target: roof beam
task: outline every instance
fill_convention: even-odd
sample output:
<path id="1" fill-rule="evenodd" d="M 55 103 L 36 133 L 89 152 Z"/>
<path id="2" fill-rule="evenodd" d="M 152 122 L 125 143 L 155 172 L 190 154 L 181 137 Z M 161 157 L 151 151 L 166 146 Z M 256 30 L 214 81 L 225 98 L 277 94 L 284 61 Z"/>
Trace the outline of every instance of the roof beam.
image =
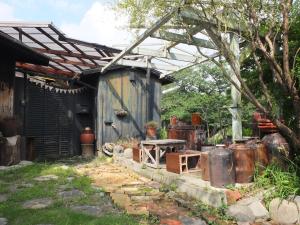
<path id="1" fill-rule="evenodd" d="M 183 70 L 189 68 L 198 64 L 201 64 L 205 62 L 210 61 L 210 59 L 209 58 L 215 58 L 220 56 L 220 53 L 215 53 L 209 56 L 210 57 L 208 58 L 203 58 L 202 61 L 196 63 L 192 63 L 183 67 L 179 68 L 178 70 L 166 73 L 160 75 L 160 78 L 164 78 L 164 77 L 172 75 L 172 74 Z"/>
<path id="2" fill-rule="evenodd" d="M 180 67 L 178 66 L 167 65 L 151 63 L 144 62 L 140 61 L 129 60 L 123 59 L 121 59 L 115 64 L 119 65 L 135 67 L 146 68 L 154 69 L 158 70 L 173 71 L 180 69 Z"/>
<path id="3" fill-rule="evenodd" d="M 102 73 L 103 73 L 111 66 L 115 64 L 121 59 L 128 53 L 136 47 L 141 43 L 148 37 L 155 32 L 163 25 L 169 21 L 177 9 L 176 7 L 175 9 L 170 12 L 164 16 L 155 23 L 149 28 L 140 36 L 139 35 L 138 39 L 127 48 L 125 49 L 120 53 L 109 63 L 104 67 L 102 69 Z"/>
<path id="4" fill-rule="evenodd" d="M 191 37 L 191 39 L 188 35 L 178 34 L 174 33 L 165 31 L 164 32 L 160 31 L 160 32 L 152 34 L 151 37 L 155 38 L 169 41 L 174 42 L 182 43 L 190 45 L 196 45 L 200 47 L 205 48 L 217 50 L 217 47 L 211 42 L 210 41 L 194 37 Z"/>
<path id="5" fill-rule="evenodd" d="M 64 76 L 71 77 L 73 77 L 78 74 L 62 70 L 50 68 L 45 67 L 31 64 L 25 63 L 16 62 L 16 67 L 26 70 L 32 71 L 34 72 L 48 74 Z"/>
<path id="6" fill-rule="evenodd" d="M 63 50 L 58 50 L 46 49 L 36 48 L 32 48 L 40 52 L 49 54 L 60 55 L 70 57 L 81 58 L 90 59 L 99 60 L 103 60 L 103 58 L 102 57 L 90 55 L 84 54 L 79 53 L 67 52 Z"/>
<path id="7" fill-rule="evenodd" d="M 29 28 L 41 27 L 48 28 L 50 23 L 35 23 L 19 22 L 8 21 L 6 22 L 2 22 L 0 23 L 0 27 L 7 27 L 11 28 L 12 27 Z"/>
<path id="8" fill-rule="evenodd" d="M 188 23 L 189 24 L 194 25 L 198 24 L 201 25 L 207 24 L 215 26 L 218 24 L 216 20 L 219 20 L 223 25 L 224 26 L 230 30 L 239 31 L 242 29 L 239 25 L 239 21 L 234 19 L 233 17 L 229 18 L 226 18 L 226 21 L 221 17 L 219 13 L 213 16 L 209 15 L 205 15 L 201 10 L 194 8 L 190 7 L 188 8 L 182 8 L 179 13 L 179 15 L 183 18 L 184 22 Z"/>
<path id="9" fill-rule="evenodd" d="M 204 59 L 202 58 L 204 57 L 194 57 L 194 56 L 177 53 L 174 53 L 167 51 L 154 50 L 143 48 L 137 47 L 131 51 L 131 53 L 145 55 L 153 57 L 164 58 L 172 60 L 175 60 L 189 62 L 199 62 Z"/>
<path id="10" fill-rule="evenodd" d="M 83 62 L 81 61 L 82 62 L 73 61 L 65 59 L 52 59 L 51 61 L 58 63 L 68 64 L 76 66 L 80 66 L 91 67 L 93 68 L 97 66 L 96 65 L 84 62 L 83 60 Z"/>

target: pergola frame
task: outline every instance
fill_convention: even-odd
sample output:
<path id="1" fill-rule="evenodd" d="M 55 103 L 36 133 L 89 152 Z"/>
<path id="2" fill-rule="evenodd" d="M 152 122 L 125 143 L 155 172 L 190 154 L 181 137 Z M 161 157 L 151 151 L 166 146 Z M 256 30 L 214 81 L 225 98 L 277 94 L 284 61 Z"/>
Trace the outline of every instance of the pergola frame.
<path id="1" fill-rule="evenodd" d="M 93 73 L 103 73 L 115 66 L 125 66 L 143 68 L 147 69 L 147 77 L 149 80 L 151 69 L 157 70 L 161 72 L 161 78 L 167 77 L 179 71 L 217 58 L 224 59 L 212 39 L 205 31 L 205 27 L 217 25 L 214 17 L 209 18 L 209 22 L 203 19 L 199 10 L 191 7 L 185 8 L 175 8 L 157 21 L 140 35 L 135 41 L 122 51 L 98 44 L 85 42 L 67 37 L 51 23 L 30 23 L 0 22 L 0 32 L 3 32 L 21 41 L 25 44 L 37 51 L 46 55 L 51 59 L 48 67 L 23 63 L 16 63 L 17 68 L 38 73 L 48 74 L 67 77 L 77 79 L 82 75 Z M 232 106 L 229 109 L 232 115 L 232 120 L 233 140 L 242 139 L 241 109 L 240 111 L 241 102 L 240 83 L 230 66 L 228 68 L 230 78 L 237 85 L 231 85 Z M 235 65 L 240 65 L 240 61 L 244 59 L 249 49 L 245 48 L 241 50 L 239 44 L 239 37 L 231 32 L 229 43 L 237 61 Z M 147 38 L 153 38 L 161 40 L 165 42 L 163 46 L 158 49 L 141 47 L 141 45 Z M 213 53 L 207 55 L 197 54 L 178 48 L 180 44 L 190 45 L 200 49 L 204 49 Z M 168 22 L 175 17 L 179 18 L 189 25 L 188 32 L 179 32 L 186 27 L 178 26 L 168 26 Z M 232 31 L 240 30 L 233 21 L 228 21 L 226 25 Z M 199 33 L 201 37 L 197 36 Z"/>
<path id="2" fill-rule="evenodd" d="M 151 26 L 130 45 L 121 52 L 112 60 L 106 66 L 102 67 L 101 72 L 104 73 L 112 66 L 123 60 L 123 57 L 132 54 L 136 54 L 147 55 L 147 64 L 149 68 L 153 68 L 153 59 L 163 59 L 187 62 L 190 63 L 175 70 L 162 73 L 161 77 L 168 76 L 186 68 L 197 65 L 208 61 L 212 58 L 220 57 L 223 55 L 218 52 L 208 55 L 207 58 L 202 55 L 196 56 L 171 52 L 171 50 L 181 43 L 196 46 L 197 48 L 205 49 L 218 50 L 218 49 L 210 37 L 205 31 L 205 26 L 214 26 L 215 24 L 214 18 L 211 18 L 211 22 L 208 23 L 200 18 L 198 9 L 190 8 L 185 8 L 181 9 L 177 8 L 172 11 L 158 20 L 158 21 Z M 240 83 L 231 67 L 227 65 L 228 71 L 230 75 L 230 79 L 235 82 L 236 86 L 231 84 L 231 89 L 232 105 L 228 108 L 232 115 L 232 132 L 234 141 L 242 138 L 241 102 Z M 189 39 L 185 33 L 183 33 L 166 31 L 165 25 L 175 16 L 180 17 L 183 21 L 188 21 L 190 25 L 195 25 L 194 30 L 189 32 Z M 240 60 L 244 60 L 249 49 L 245 48 L 243 53 L 240 49 L 239 42 L 239 38 L 235 33 L 230 33 L 229 42 L 230 47 L 236 59 L 236 65 L 240 66 Z M 149 37 L 163 40 L 167 42 L 164 48 L 159 50 L 147 49 L 139 46 L 141 43 Z M 240 28 L 235 26 L 233 22 L 229 21 L 227 25 L 232 30 L 239 30 Z M 200 33 L 208 38 L 206 39 L 193 36 Z M 159 30 L 164 26 L 165 30 Z M 172 31 L 177 28 L 171 27 Z M 202 22 L 204 26 L 200 26 Z M 136 67 L 133 63 L 132 67 Z"/>

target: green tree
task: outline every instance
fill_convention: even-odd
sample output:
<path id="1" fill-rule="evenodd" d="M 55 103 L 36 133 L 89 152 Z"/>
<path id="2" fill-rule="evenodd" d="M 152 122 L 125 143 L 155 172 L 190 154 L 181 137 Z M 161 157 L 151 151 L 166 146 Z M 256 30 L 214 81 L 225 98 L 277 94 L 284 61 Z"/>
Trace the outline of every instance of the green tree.
<path id="1" fill-rule="evenodd" d="M 213 0 L 205 1 L 199 0 L 173 1 L 155 0 L 157 1 L 145 0 L 136 1 L 132 0 L 123 0 L 120 4 L 121 8 L 128 10 L 132 17 L 131 23 L 135 26 L 148 26 L 146 18 L 151 18 L 149 22 L 177 7 L 177 13 L 171 21 L 170 26 L 181 27 L 185 33 L 185 38 L 190 41 L 194 40 L 194 29 L 200 26 L 202 31 L 206 33 L 218 49 L 225 61 L 208 58 L 222 70 L 223 74 L 243 95 L 249 102 L 269 116 L 277 126 L 279 130 L 288 140 L 296 152 L 300 154 L 300 105 L 299 82 L 299 43 L 297 35 L 299 31 L 299 20 L 300 12 L 299 1 L 285 0 L 251 0 L 217 1 Z M 247 46 L 251 55 L 250 71 L 240 70 L 236 57 L 228 42 L 228 33 L 238 35 L 242 46 Z M 283 124 L 278 115 L 278 110 L 290 117 L 292 122 Z M 241 87 L 230 76 L 226 67 L 227 63 L 240 83 Z M 187 12 L 189 20 L 180 16 L 182 11 Z M 257 84 L 256 88 L 249 88 L 255 83 Z M 198 48 L 199 54 L 206 55 Z"/>

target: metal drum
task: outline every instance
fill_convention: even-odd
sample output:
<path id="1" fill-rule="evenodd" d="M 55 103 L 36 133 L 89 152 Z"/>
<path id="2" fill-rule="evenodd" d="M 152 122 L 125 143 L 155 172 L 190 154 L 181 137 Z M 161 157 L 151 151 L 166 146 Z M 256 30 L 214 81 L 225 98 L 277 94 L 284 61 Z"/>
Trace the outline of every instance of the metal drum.
<path id="1" fill-rule="evenodd" d="M 233 152 L 234 160 L 235 164 L 236 178 L 236 182 L 239 183 L 249 183 L 253 181 L 254 172 L 255 166 L 255 157 L 254 150 L 248 146 L 246 145 L 246 141 L 244 140 L 237 140 L 235 144 L 230 145 L 229 147 Z"/>
<path id="2" fill-rule="evenodd" d="M 287 158 L 289 155 L 289 149 L 290 151 L 289 145 L 284 137 L 278 133 L 274 133 L 272 134 L 266 135 L 262 140 L 262 141 L 265 145 L 268 151 L 269 161 L 270 162 L 279 164 L 283 166 L 284 166 L 285 162 L 284 164 L 285 158 Z"/>
<path id="3" fill-rule="evenodd" d="M 223 188 L 230 184 L 234 184 L 235 182 L 235 173 L 234 166 L 233 155 L 232 151 L 224 147 L 218 146 L 214 150 L 209 152 L 209 166 L 210 180 L 210 184 L 215 187 L 222 188 Z"/>
<path id="4" fill-rule="evenodd" d="M 266 147 L 265 144 L 263 144 L 261 140 L 257 139 L 254 139 L 249 141 L 245 144 L 250 148 L 253 149 L 254 152 L 255 164 L 260 172 L 262 172 L 269 163 L 269 161 L 268 152 Z"/>
<path id="5" fill-rule="evenodd" d="M 209 152 L 216 148 L 212 145 L 210 146 L 201 146 L 201 150 L 200 165 L 201 172 L 202 178 L 203 180 L 208 181 L 210 180 L 209 169 Z"/>

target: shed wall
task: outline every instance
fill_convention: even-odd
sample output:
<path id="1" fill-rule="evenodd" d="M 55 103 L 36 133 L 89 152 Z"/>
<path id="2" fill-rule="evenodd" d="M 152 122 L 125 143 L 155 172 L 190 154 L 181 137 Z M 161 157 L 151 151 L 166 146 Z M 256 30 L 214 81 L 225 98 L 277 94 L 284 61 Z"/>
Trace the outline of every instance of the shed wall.
<path id="1" fill-rule="evenodd" d="M 88 89 L 76 94 L 56 92 L 54 87 L 52 90 L 46 89 L 27 80 L 22 78 L 16 78 L 16 87 L 23 87 L 23 89 L 19 88 L 16 94 L 15 105 L 16 113 L 19 118 L 23 118 L 23 134 L 26 138 L 27 146 L 26 158 L 32 160 L 36 158 L 41 159 L 56 159 L 62 157 L 67 157 L 81 154 L 80 143 L 79 136 L 84 127 L 88 126 L 93 128 L 94 123 L 93 116 L 94 94 Z M 21 105 L 22 100 L 25 101 L 25 107 Z"/>
<path id="2" fill-rule="evenodd" d="M 145 126 L 146 122 L 154 120 L 160 123 L 160 108 L 161 88 L 161 84 L 158 79 L 151 75 L 149 90 L 146 87 L 146 74 L 144 71 L 124 69 L 120 69 L 118 70 L 111 71 L 106 74 L 99 77 L 97 104 L 97 144 L 98 150 L 105 142 L 114 142 L 120 139 L 133 137 L 141 139 L 144 138 Z M 124 117 L 120 117 L 116 115 L 116 112 L 123 109 L 127 111 L 128 115 Z M 147 98 L 147 94 L 149 94 L 149 98 Z"/>
<path id="3" fill-rule="evenodd" d="M 8 58 L 6 58 L 0 57 L 0 118 L 11 117 L 13 116 L 13 105 L 14 91 L 13 87 L 14 79 L 14 61 Z"/>

